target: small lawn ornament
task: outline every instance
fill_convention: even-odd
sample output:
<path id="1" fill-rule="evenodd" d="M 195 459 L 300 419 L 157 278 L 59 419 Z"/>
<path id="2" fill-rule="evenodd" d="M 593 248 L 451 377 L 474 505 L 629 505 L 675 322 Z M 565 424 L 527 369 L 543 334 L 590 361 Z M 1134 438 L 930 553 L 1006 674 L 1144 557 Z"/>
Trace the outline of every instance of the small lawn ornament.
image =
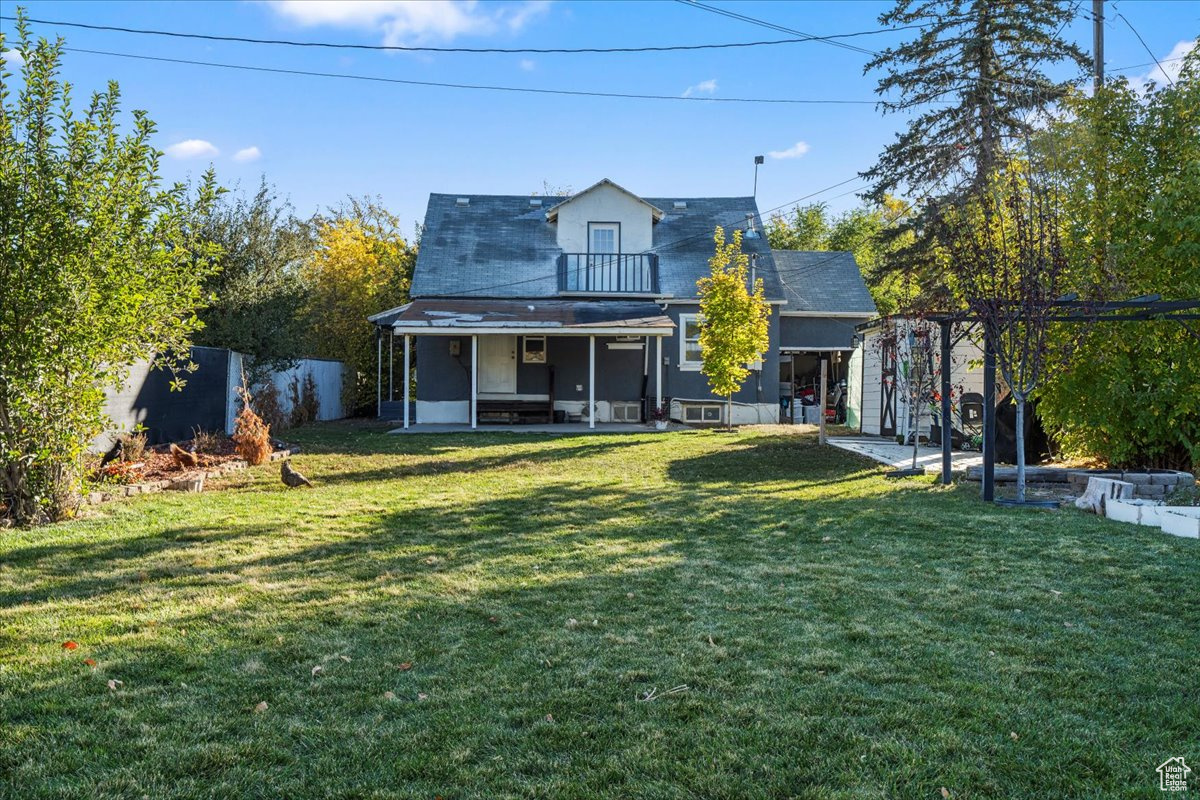
<path id="1" fill-rule="evenodd" d="M 313 485 L 306 477 L 292 468 L 290 464 L 290 460 L 284 460 L 281 467 L 281 479 L 286 486 L 293 488 L 304 486 L 312 487 Z"/>

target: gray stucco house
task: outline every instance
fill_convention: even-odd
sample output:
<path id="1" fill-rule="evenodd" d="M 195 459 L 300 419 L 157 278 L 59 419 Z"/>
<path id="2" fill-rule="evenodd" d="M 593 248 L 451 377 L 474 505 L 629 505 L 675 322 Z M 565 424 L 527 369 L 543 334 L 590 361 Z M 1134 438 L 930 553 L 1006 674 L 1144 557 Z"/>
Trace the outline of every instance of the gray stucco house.
<path id="1" fill-rule="evenodd" d="M 774 422 L 780 419 L 781 398 L 790 398 L 817 360 L 851 352 L 854 325 L 876 315 L 852 254 L 770 251 L 753 198 L 642 198 L 606 179 L 571 197 L 431 194 L 411 290 L 411 303 L 370 317 L 379 333 L 379 415 L 409 424 L 511 421 L 645 421 L 652 408 L 666 406 L 673 419 L 699 424 L 723 422 L 724 409 L 700 372 L 696 281 L 708 273 L 715 227 L 743 230 L 745 250 L 772 306 L 770 351 L 734 399 L 734 423 Z M 416 403 L 409 403 L 407 381 L 400 379 L 416 359 Z"/>

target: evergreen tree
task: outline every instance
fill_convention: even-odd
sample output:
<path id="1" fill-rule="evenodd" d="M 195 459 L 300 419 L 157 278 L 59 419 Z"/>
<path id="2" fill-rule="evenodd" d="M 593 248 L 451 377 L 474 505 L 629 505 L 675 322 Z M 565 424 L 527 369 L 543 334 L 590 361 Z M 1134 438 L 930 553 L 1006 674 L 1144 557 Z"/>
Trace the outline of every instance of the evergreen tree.
<path id="1" fill-rule="evenodd" d="M 881 103 L 885 113 L 920 107 L 925 109 L 886 147 L 877 164 L 862 175 L 873 182 L 867 197 L 880 204 L 886 195 L 902 192 L 914 196 L 935 196 L 950 193 L 960 166 L 966 179 L 965 191 L 983 189 L 993 171 L 1004 161 L 1004 149 L 1031 130 L 1030 115 L 1064 95 L 1070 83 L 1052 81 L 1041 69 L 1066 60 L 1086 69 L 1091 59 L 1077 46 L 1060 35 L 1076 14 L 1077 6 L 1052 0 L 900 0 L 893 9 L 880 17 L 881 24 L 892 26 L 922 25 L 914 39 L 884 51 L 866 65 L 865 71 L 884 70 L 876 93 L 893 97 Z"/>

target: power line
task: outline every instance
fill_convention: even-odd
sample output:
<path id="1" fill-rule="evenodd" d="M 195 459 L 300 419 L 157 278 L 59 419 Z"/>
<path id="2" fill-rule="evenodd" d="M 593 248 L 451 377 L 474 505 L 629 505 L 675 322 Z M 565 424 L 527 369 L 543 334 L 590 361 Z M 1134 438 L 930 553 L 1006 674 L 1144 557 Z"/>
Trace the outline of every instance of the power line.
<path id="1" fill-rule="evenodd" d="M 344 73 L 339 73 L 203 61 L 78 48 L 63 48 L 69 52 L 165 63 L 169 63 L 276 74 L 294 75 L 440 88 L 554 95 L 651 100 L 664 100 L 715 103 L 806 105 L 822 104 L 837 105 L 874 105 L 876 101 L 870 100 L 778 98 L 744 98 L 643 94 L 476 84 L 426 81 Z"/>
<path id="2" fill-rule="evenodd" d="M 690 45 L 669 45 L 626 47 L 542 48 L 487 48 L 381 45 L 338 42 L 283 40 L 124 27 L 75 22 L 26 18 L 28 23 L 90 30 L 198 40 L 310 48 L 322 48 L 393 52 L 421 52 L 475 54 L 629 54 L 761 47 L 817 41 L 833 42 L 841 39 L 880 34 L 917 26 L 906 26 L 902 28 L 885 28 L 819 36 L 799 33 L 798 38 L 744 42 L 731 42 Z M 17 20 L 16 16 L 0 15 L 2 20 Z"/>
<path id="3" fill-rule="evenodd" d="M 770 22 L 706 4 L 695 0 L 676 0 L 687 6 L 695 8 L 783 33 L 815 40 L 820 39 L 832 45 L 857 52 L 870 55 L 878 55 L 874 51 L 835 40 L 825 39 L 800 31 Z"/>
<path id="4" fill-rule="evenodd" d="M 1123 13 L 1118 12 L 1117 16 L 1122 19 L 1134 34 L 1162 73 L 1167 79 L 1171 86 L 1174 86 L 1174 81 L 1168 73 L 1163 69 L 1162 65 L 1146 43 L 1140 34 Z"/>

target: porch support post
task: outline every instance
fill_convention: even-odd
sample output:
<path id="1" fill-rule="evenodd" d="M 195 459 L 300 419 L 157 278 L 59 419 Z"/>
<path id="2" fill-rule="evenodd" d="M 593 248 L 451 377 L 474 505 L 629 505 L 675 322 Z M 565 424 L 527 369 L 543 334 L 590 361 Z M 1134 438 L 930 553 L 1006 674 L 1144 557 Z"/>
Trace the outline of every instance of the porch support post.
<path id="1" fill-rule="evenodd" d="M 377 418 L 382 417 L 382 336 L 381 331 L 377 328 L 376 332 L 377 338 Z"/>
<path id="2" fill-rule="evenodd" d="M 404 334 L 404 341 L 403 376 L 402 374 L 403 386 L 403 427 L 408 430 L 410 423 L 410 371 L 411 349 L 411 338 L 408 334 Z"/>
<path id="3" fill-rule="evenodd" d="M 661 409 L 663 405 L 663 369 L 662 346 L 663 338 L 660 334 L 656 339 L 656 408 Z"/>
<path id="4" fill-rule="evenodd" d="M 595 405 L 595 335 L 589 335 L 589 378 L 588 382 L 589 398 L 589 411 L 588 416 L 590 429 L 594 429 L 596 412 Z"/>
<path id="5" fill-rule="evenodd" d="M 983 369 L 984 395 L 983 468 L 981 488 L 982 498 L 989 502 L 994 501 L 994 483 L 996 452 L 996 442 L 995 438 L 996 428 L 996 398 L 995 383 L 996 361 L 994 344 L 985 327 L 984 365 Z"/>
<path id="6" fill-rule="evenodd" d="M 472 430 L 477 427 L 478 361 L 478 335 L 472 335 L 471 340 L 471 386 L 470 409 L 470 422 Z"/>
<path id="7" fill-rule="evenodd" d="M 828 359 L 824 357 L 820 359 L 820 381 L 819 385 L 820 397 L 818 404 L 819 414 L 819 444 L 824 446 L 827 442 L 826 422 L 827 385 L 828 377 Z"/>
<path id="8" fill-rule="evenodd" d="M 389 334 L 389 402 L 394 401 L 394 343 L 395 333 L 393 329 Z"/>
<path id="9" fill-rule="evenodd" d="M 942 438 L 941 444 L 942 452 L 942 474 L 941 478 L 943 485 L 949 485 L 952 481 L 952 447 L 951 372 L 952 368 L 951 323 L 943 320 L 940 324 L 940 341 L 941 353 L 940 357 L 941 373 L 940 389 L 941 401 L 940 409 Z"/>

